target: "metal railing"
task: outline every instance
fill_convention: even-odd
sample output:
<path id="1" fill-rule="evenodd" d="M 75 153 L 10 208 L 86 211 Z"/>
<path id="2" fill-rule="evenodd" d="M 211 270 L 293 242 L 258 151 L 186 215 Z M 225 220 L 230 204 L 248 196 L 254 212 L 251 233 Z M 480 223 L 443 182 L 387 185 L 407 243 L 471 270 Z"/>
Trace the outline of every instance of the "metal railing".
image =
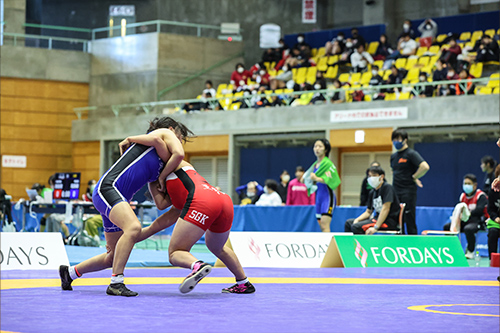
<path id="1" fill-rule="evenodd" d="M 253 108 L 252 101 L 257 97 L 263 98 L 277 96 L 283 99 L 286 105 L 290 105 L 293 100 L 304 94 L 319 94 L 325 98 L 325 103 L 330 105 L 333 94 L 343 91 L 347 93 L 361 90 L 367 95 L 372 95 L 384 91 L 397 89 L 402 93 L 409 92 L 418 95 L 420 88 L 427 86 L 431 86 L 459 84 L 460 88 L 467 93 L 467 86 L 468 82 L 484 84 L 485 86 L 488 81 L 498 81 L 500 78 L 493 78 L 486 77 L 464 80 L 456 80 L 429 82 L 424 82 L 414 83 L 369 86 L 359 87 L 344 87 L 337 89 L 328 89 L 308 91 L 297 91 L 286 93 L 258 94 L 256 95 L 224 97 L 204 99 L 188 99 L 165 101 L 115 105 L 105 106 L 95 106 L 74 108 L 74 112 L 80 120 L 83 114 L 91 112 L 96 112 L 100 115 L 104 115 L 111 112 L 117 117 L 124 112 L 133 112 L 142 114 L 159 113 L 164 110 L 159 110 L 159 108 L 168 108 L 175 109 L 168 111 L 179 112 L 186 103 L 196 103 L 205 102 L 215 106 L 221 103 L 229 106 L 233 103 L 238 102 L 245 103 L 246 107 Z"/>
<path id="2" fill-rule="evenodd" d="M 53 37 L 37 35 L 28 34 L 14 33 L 3 32 L 2 35 L 4 45 L 8 41 L 12 40 L 14 46 L 18 46 L 17 45 L 20 39 L 23 43 L 22 46 L 31 46 L 26 44 L 26 40 L 42 41 L 46 41 L 46 48 L 50 49 L 54 49 L 54 42 L 59 42 L 73 44 L 82 44 L 81 49 L 84 53 L 89 51 L 89 41 L 85 39 L 70 38 L 62 37 Z M 39 43 L 33 46 L 39 47 Z"/>

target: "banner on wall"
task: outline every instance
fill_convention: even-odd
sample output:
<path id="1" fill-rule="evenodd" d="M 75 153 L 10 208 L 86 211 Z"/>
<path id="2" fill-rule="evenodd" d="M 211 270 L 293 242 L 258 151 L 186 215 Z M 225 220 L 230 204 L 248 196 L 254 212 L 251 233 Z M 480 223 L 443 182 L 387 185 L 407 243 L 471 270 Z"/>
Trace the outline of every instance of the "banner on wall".
<path id="1" fill-rule="evenodd" d="M 317 1 L 315 0 L 303 0 L 302 9 L 302 23 L 316 23 L 317 21 L 317 14 L 316 16 L 317 11 L 316 6 L 317 8 Z"/>
<path id="2" fill-rule="evenodd" d="M 300 232 L 232 232 L 231 231 L 227 245 L 233 249 L 243 267 L 268 267 L 291 268 L 316 268 L 320 267 L 333 236 L 341 233 Z M 223 266 L 223 264 L 218 260 L 215 266 Z"/>
<path id="3" fill-rule="evenodd" d="M 12 270 L 16 269 L 25 270 L 41 270 L 50 269 L 57 270 L 60 265 L 70 265 L 60 232 L 29 233 L 11 232 L 0 232 L 0 266 L 1 270 Z"/>
<path id="4" fill-rule="evenodd" d="M 411 235 L 397 236 L 389 236 L 377 235 L 373 236 L 359 235 L 336 235 L 333 238 L 321 267 L 443 267 L 469 267 L 460 243 L 458 237 L 446 236 L 415 236 Z"/>
<path id="5" fill-rule="evenodd" d="M 331 111 L 330 116 L 330 122 L 345 122 L 364 121 L 383 120 L 408 119 L 408 107 L 389 107 L 387 108 L 355 110 Z"/>

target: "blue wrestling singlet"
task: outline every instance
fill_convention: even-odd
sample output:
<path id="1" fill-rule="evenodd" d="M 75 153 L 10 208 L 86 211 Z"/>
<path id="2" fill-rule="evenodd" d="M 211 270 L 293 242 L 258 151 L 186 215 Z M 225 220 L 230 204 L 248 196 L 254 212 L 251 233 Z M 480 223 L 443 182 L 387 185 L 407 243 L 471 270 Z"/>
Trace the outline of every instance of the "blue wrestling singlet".
<path id="1" fill-rule="evenodd" d="M 157 180 L 164 166 L 164 162 L 159 157 L 154 147 L 151 147 L 138 144 L 133 144 L 101 178 L 94 190 L 92 199 L 95 207 L 102 214 L 104 229 L 107 232 L 113 232 L 122 230 L 109 220 L 109 213 L 114 206 L 123 201 L 128 202 L 133 198 L 134 194 L 142 188 L 146 184 Z"/>
<path id="2" fill-rule="evenodd" d="M 336 205 L 336 198 L 334 193 L 332 189 L 325 184 L 317 182 L 316 200 L 316 206 L 315 204 L 316 212 L 316 219 L 320 219 L 322 215 L 327 215 L 331 217 L 334 209 Z M 315 167 L 313 172 L 317 171 L 318 167 Z"/>

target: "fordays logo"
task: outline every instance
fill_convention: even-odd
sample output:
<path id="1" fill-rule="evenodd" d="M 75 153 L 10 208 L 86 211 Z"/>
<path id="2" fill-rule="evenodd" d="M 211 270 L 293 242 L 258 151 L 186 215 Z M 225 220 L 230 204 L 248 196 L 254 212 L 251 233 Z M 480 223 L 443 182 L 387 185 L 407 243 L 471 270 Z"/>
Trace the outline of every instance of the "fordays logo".
<path id="1" fill-rule="evenodd" d="M 260 260 L 260 251 L 261 251 L 259 246 L 255 242 L 253 239 L 254 238 L 249 238 L 249 243 L 248 245 L 251 252 L 255 254 L 256 258 L 256 259 Z"/>
<path id="2" fill-rule="evenodd" d="M 355 243 L 355 254 L 356 258 L 360 261 L 363 268 L 365 269 L 368 256 L 368 254 L 366 250 L 362 247 L 358 240 L 354 239 Z"/>

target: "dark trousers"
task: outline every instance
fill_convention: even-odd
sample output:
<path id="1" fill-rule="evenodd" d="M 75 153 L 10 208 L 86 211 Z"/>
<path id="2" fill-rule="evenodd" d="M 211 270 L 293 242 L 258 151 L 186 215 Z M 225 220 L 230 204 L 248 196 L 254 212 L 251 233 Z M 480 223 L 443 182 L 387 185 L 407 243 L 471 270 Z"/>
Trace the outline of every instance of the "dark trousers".
<path id="1" fill-rule="evenodd" d="M 461 221 L 461 232 L 462 232 L 466 235 L 467 245 L 467 250 L 470 252 L 474 252 L 475 248 L 476 241 L 476 237 L 475 235 L 481 227 L 483 222 L 479 221 L 472 221 L 470 220 L 466 222 Z M 448 223 L 444 225 L 443 230 L 448 231 L 450 231 L 451 223 Z"/>
<path id="2" fill-rule="evenodd" d="M 496 228 L 490 228 L 488 231 L 488 250 L 490 260 L 491 258 L 491 253 L 497 253 L 498 251 L 498 241 L 500 237 L 500 229 Z"/>
<path id="3" fill-rule="evenodd" d="M 398 198 L 401 203 L 406 203 L 405 210 L 403 216 L 403 224 L 406 225 L 406 234 L 412 235 L 410 234 L 416 235 L 418 234 L 417 230 L 416 221 L 416 207 L 417 195 L 416 191 L 405 191 L 401 192 L 397 192 Z M 404 230 L 404 226 L 402 232 L 404 234 Z"/>

